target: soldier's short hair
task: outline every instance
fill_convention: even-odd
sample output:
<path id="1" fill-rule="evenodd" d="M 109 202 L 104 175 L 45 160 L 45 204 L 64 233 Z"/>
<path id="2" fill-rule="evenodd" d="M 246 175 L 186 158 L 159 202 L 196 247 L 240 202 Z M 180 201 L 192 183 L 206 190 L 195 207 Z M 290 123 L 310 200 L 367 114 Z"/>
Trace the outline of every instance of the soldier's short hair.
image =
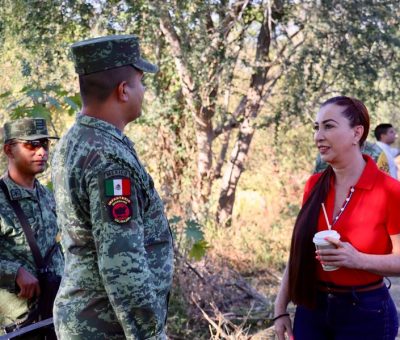
<path id="1" fill-rule="evenodd" d="M 128 81 L 135 69 L 130 66 L 125 66 L 114 69 L 79 76 L 79 81 L 81 96 L 85 105 L 91 100 L 95 100 L 100 102 L 104 102 L 110 95 L 115 88 L 123 81 Z"/>
<path id="2" fill-rule="evenodd" d="M 382 123 L 377 126 L 374 131 L 375 138 L 379 141 L 381 140 L 381 136 L 384 134 L 386 134 L 389 129 L 393 127 L 392 124 L 388 123 Z"/>

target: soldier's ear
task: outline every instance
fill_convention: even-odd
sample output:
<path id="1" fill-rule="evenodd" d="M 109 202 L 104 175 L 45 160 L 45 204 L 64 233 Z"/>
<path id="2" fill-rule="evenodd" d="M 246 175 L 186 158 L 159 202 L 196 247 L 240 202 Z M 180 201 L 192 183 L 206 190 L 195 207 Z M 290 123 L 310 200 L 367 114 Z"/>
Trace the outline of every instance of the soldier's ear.
<path id="1" fill-rule="evenodd" d="M 7 157 L 13 157 L 12 145 L 10 144 L 4 144 L 3 146 L 3 150 Z"/>
<path id="2" fill-rule="evenodd" d="M 128 84 L 127 81 L 123 81 L 118 85 L 117 90 L 117 97 L 119 101 L 126 102 L 129 100 L 128 88 Z"/>

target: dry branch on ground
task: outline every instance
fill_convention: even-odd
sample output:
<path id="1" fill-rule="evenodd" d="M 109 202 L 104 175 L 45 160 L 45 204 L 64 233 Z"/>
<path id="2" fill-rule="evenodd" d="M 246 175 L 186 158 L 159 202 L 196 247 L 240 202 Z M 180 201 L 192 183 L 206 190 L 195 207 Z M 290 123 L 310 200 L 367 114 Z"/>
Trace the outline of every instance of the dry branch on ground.
<path id="1" fill-rule="evenodd" d="M 175 280 L 181 294 L 187 306 L 188 317 L 196 324 L 202 324 L 209 327 L 212 339 L 246 339 L 256 329 L 267 329 L 271 324 L 273 301 L 258 291 L 239 273 L 220 261 L 206 257 L 200 262 L 190 262 L 182 258 L 178 258 Z M 272 286 L 277 284 L 277 278 L 266 271 L 262 274 L 269 277 L 262 279 L 269 280 Z"/>

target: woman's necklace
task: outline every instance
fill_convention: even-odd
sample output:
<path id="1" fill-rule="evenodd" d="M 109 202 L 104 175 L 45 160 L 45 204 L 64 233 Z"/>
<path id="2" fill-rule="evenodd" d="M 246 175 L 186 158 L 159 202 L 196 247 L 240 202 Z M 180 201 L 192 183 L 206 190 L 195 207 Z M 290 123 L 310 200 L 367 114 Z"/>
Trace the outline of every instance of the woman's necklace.
<path id="1" fill-rule="evenodd" d="M 355 190 L 354 186 L 351 186 L 350 189 L 349 193 L 345 200 L 343 205 L 336 216 L 333 221 L 332 226 L 335 225 L 335 224 L 346 208 L 349 203 L 352 196 Z"/>

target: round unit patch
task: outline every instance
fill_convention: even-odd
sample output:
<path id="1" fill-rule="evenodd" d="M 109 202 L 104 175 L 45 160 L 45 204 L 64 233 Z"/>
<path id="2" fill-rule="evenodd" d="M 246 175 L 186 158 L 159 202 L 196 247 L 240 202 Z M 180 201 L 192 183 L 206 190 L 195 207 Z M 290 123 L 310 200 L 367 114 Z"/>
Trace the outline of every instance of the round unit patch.
<path id="1" fill-rule="evenodd" d="M 129 198 L 122 196 L 117 196 L 109 200 L 107 204 L 108 204 L 110 216 L 113 221 L 117 223 L 124 223 L 128 222 L 131 218 L 132 216 L 131 201 Z"/>

